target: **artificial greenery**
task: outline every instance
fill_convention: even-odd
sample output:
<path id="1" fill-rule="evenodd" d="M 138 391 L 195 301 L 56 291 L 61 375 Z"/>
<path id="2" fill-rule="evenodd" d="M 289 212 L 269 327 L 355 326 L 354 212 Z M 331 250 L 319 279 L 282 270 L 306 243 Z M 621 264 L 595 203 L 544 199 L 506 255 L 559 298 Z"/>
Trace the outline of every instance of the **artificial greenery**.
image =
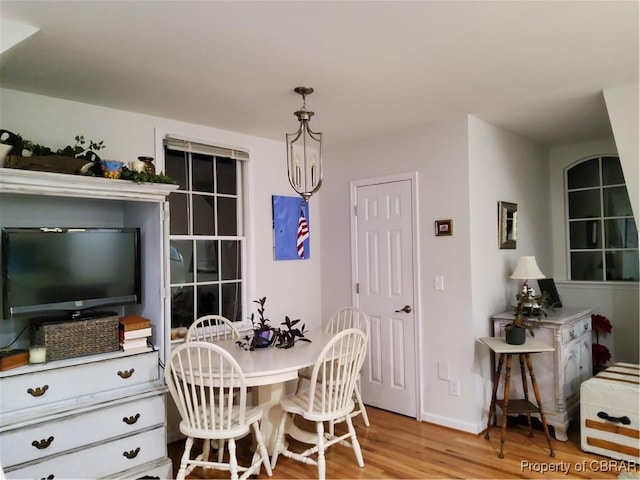
<path id="1" fill-rule="evenodd" d="M 521 296 L 517 305 L 510 305 L 514 315 L 514 319 L 504 327 L 505 331 L 509 330 L 516 327 L 524 328 L 529 331 L 532 337 L 535 336 L 534 331 L 539 325 L 540 319 L 548 315 L 547 311 L 553 311 L 553 307 L 548 300 L 548 295 L 546 292 L 539 296 L 535 296 L 535 291 L 529 287 L 522 291 L 526 294 L 531 292 L 527 299 L 534 300 L 535 306 L 531 307 L 524 302 Z"/>
<path id="2" fill-rule="evenodd" d="M 54 151 L 50 148 L 36 143 L 28 139 L 26 139 L 20 134 L 14 134 L 8 131 L 2 130 L 5 135 L 1 141 L 12 144 L 17 152 L 21 152 L 26 149 L 31 152 L 33 156 L 46 156 L 55 155 L 85 159 L 88 162 L 93 162 L 93 165 L 88 168 L 83 169 L 81 173 L 88 176 L 102 176 L 100 165 L 100 157 L 95 153 L 105 148 L 104 141 L 86 141 L 84 135 L 77 135 L 74 137 L 75 143 Z M 128 169 L 124 165 L 119 179 L 129 180 L 138 183 L 149 183 L 178 184 L 175 180 L 162 172 L 158 174 L 150 173 L 146 171 L 141 172 Z"/>
<path id="3" fill-rule="evenodd" d="M 88 146 L 83 135 L 76 135 L 74 138 L 75 142 L 74 145 L 68 145 L 63 148 L 54 151 L 50 148 L 33 142 L 33 141 L 23 138 L 21 134 L 16 134 L 18 151 L 26 150 L 30 151 L 34 156 L 55 155 L 92 159 L 89 152 L 96 152 L 105 148 L 104 141 L 94 142 L 93 140 L 89 140 Z"/>
<path id="4" fill-rule="evenodd" d="M 293 347 L 297 340 L 307 342 L 312 341 L 304 336 L 305 330 L 304 323 L 301 328 L 296 327 L 299 323 L 301 319 L 291 320 L 289 316 L 285 316 L 285 321 L 280 324 L 287 328 L 278 328 L 270 325 L 270 321 L 265 315 L 265 310 L 266 296 L 253 301 L 258 305 L 257 311 L 258 315 L 257 321 L 254 313 L 251 314 L 250 319 L 253 326 L 253 336 L 246 335 L 236 342 L 240 347 L 250 350 L 273 346 L 286 349 Z"/>

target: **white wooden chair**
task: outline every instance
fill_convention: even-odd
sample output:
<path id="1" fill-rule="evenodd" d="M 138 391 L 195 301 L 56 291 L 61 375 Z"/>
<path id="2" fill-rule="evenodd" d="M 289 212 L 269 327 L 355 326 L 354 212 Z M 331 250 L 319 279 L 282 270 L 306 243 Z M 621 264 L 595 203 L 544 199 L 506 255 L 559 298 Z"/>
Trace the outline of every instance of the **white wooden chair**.
<path id="1" fill-rule="evenodd" d="M 181 417 L 179 429 L 187 438 L 176 479 L 183 479 L 197 466 L 229 471 L 232 479 L 246 478 L 254 474 L 259 474 L 260 466 L 264 465 L 268 475 L 272 475 L 268 454 L 261 435 L 259 424 L 262 417 L 262 410 L 258 408 L 248 408 L 246 404 L 247 389 L 244 374 L 234 358 L 221 347 L 214 343 L 195 341 L 179 345 L 171 354 L 165 372 L 165 379 Z M 252 428 L 257 446 L 252 465 L 246 467 L 238 465 L 236 454 L 236 439 L 243 437 L 250 433 Z M 208 442 L 212 440 L 228 441 L 229 461 L 225 463 L 221 461 L 208 461 L 209 449 Z M 205 444 L 202 453 L 192 459 L 191 450 L 195 438 L 203 439 Z M 242 472 L 242 476 L 238 478 L 238 472 Z"/>
<path id="2" fill-rule="evenodd" d="M 356 328 L 362 330 L 365 334 L 367 341 L 369 337 L 369 318 L 363 311 L 353 306 L 339 309 L 330 319 L 325 326 L 325 331 L 336 333 L 348 328 Z M 357 403 L 357 409 L 350 413 L 353 418 L 361 413 L 366 427 L 370 426 L 368 415 L 360 393 L 359 378 L 354 391 Z M 311 375 L 311 368 L 300 370 L 296 393 L 300 391 L 303 380 L 309 380 Z"/>
<path id="3" fill-rule="evenodd" d="M 240 334 L 235 325 L 230 320 L 223 316 L 211 314 L 197 318 L 188 330 L 184 341 L 196 341 L 217 342 L 224 339 L 230 339 L 239 338 Z M 224 451 L 224 440 L 220 439 L 217 443 L 218 461 L 222 462 Z M 209 445 L 209 441 L 205 441 L 205 447 Z"/>
<path id="4" fill-rule="evenodd" d="M 188 329 L 186 337 L 186 341 L 201 341 L 216 342 L 225 339 L 239 338 L 240 334 L 235 325 L 230 320 L 223 316 L 217 315 L 207 315 L 198 318 Z"/>
<path id="5" fill-rule="evenodd" d="M 363 457 L 350 414 L 354 408 L 354 389 L 366 355 L 367 341 L 365 334 L 360 329 L 350 328 L 339 332 L 327 345 L 320 354 L 312 370 L 309 390 L 286 397 L 280 401 L 282 412 L 271 462 L 274 469 L 280 454 L 307 464 L 314 464 L 318 466 L 318 479 L 325 479 L 326 472 L 325 450 L 338 442 L 352 447 L 359 466 L 364 467 Z M 317 436 L 315 445 L 300 454 L 289 450 L 284 438 L 287 415 L 299 415 L 308 420 L 315 422 Z M 348 432 L 338 437 L 334 435 L 325 435 L 324 428 L 324 421 L 333 423 L 346 421 Z M 317 452 L 317 461 L 310 457 Z M 350 437 L 350 444 L 344 441 Z"/>

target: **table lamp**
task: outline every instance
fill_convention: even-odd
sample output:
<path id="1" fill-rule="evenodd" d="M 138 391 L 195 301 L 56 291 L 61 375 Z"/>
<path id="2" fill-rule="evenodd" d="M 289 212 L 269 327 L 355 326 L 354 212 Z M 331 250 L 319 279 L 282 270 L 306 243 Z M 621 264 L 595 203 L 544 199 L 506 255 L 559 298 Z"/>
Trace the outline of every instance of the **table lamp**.
<path id="1" fill-rule="evenodd" d="M 518 302 L 523 304 L 523 311 L 528 314 L 535 310 L 540 308 L 538 301 L 539 297 L 536 297 L 534 289 L 528 286 L 528 279 L 540 279 L 545 278 L 545 276 L 538 267 L 535 256 L 521 256 L 519 259 L 514 271 L 510 278 L 515 279 L 520 279 L 525 280 L 520 291 L 516 296 Z"/>

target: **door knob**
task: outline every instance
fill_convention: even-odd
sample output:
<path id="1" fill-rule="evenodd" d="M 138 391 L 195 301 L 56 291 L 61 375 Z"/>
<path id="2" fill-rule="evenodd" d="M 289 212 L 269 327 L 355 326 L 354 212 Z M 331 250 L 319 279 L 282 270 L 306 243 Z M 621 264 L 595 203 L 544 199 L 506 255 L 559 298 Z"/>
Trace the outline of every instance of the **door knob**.
<path id="1" fill-rule="evenodd" d="M 405 305 L 402 309 L 394 311 L 396 312 L 394 313 L 398 313 L 402 311 L 406 313 L 410 313 L 412 310 L 412 309 L 409 305 Z"/>

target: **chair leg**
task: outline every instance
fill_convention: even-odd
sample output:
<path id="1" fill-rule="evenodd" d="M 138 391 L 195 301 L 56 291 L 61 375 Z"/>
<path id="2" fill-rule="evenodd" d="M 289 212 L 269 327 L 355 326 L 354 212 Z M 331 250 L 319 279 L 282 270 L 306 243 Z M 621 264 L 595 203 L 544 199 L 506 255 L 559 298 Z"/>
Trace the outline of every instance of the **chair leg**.
<path id="1" fill-rule="evenodd" d="M 183 454 L 181 458 L 180 468 L 177 473 L 176 480 L 184 480 L 186 475 L 187 465 L 189 458 L 191 449 L 194 441 L 192 437 L 187 437 Z"/>
<path id="2" fill-rule="evenodd" d="M 257 422 L 253 424 L 254 433 L 257 445 L 257 451 L 259 452 L 261 461 L 264 466 L 268 476 L 272 476 L 272 469 L 270 464 L 269 457 L 262 435 L 260 431 L 259 425 Z M 258 466 L 258 470 L 255 475 L 258 475 L 260 470 Z"/>
<path id="3" fill-rule="evenodd" d="M 226 442 L 222 439 L 219 439 L 217 443 L 218 457 L 218 462 L 222 464 L 224 452 L 224 442 Z"/>
<path id="4" fill-rule="evenodd" d="M 359 467 L 364 467 L 364 462 L 362 454 L 361 448 L 357 439 L 356 433 L 351 418 L 348 414 L 346 417 L 346 421 L 351 440 L 352 447 L 354 451 Z"/>
<path id="5" fill-rule="evenodd" d="M 236 455 L 236 446 L 235 439 L 232 438 L 228 440 L 229 460 L 230 472 L 232 480 L 238 480 L 238 465 Z"/>
<path id="6" fill-rule="evenodd" d="M 357 385 L 356 384 L 355 393 L 356 398 L 359 406 L 360 412 L 362 415 L 365 426 L 369 427 L 370 425 L 369 419 L 366 410 L 365 406 L 362 399 L 360 391 Z"/>
<path id="7" fill-rule="evenodd" d="M 276 431 L 276 440 L 272 456 L 271 463 L 271 468 L 274 469 L 276 465 L 277 459 L 280 451 L 281 445 L 284 445 L 284 438 L 285 424 L 288 413 L 283 411 L 281 416 L 281 420 L 277 430 Z"/>
<path id="8" fill-rule="evenodd" d="M 317 453 L 318 457 L 317 461 L 318 471 L 318 480 L 324 480 L 326 477 L 326 469 L 325 450 L 324 425 L 322 421 L 316 422 L 317 438 L 318 438 L 317 445 Z"/>

